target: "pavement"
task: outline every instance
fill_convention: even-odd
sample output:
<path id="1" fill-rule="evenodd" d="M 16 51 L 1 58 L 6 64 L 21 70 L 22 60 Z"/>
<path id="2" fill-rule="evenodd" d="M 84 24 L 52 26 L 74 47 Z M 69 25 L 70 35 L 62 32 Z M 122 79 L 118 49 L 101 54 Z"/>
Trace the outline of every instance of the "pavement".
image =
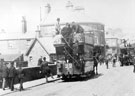
<path id="1" fill-rule="evenodd" d="M 46 84 L 46 79 L 45 78 L 41 78 L 41 79 L 30 81 L 24 82 L 23 84 L 24 90 L 30 88 L 42 85 L 42 84 Z M 5 90 L 1 89 L 0 90 L 0 96 L 3 96 L 14 92 L 19 91 L 19 84 L 15 84 L 14 87 L 14 91 L 12 91 L 8 88 L 5 88 Z M 55 78 L 53 80 L 50 76 L 48 79 L 49 82 L 47 83 L 55 81 L 61 79 L 56 77 L 58 76 L 54 75 L 56 76 L 52 76 Z"/>

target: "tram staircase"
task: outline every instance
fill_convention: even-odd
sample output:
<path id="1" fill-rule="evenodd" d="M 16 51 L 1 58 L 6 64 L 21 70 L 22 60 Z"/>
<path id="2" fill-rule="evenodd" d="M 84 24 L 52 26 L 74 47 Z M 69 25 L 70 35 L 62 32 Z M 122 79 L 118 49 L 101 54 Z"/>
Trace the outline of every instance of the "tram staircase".
<path id="1" fill-rule="evenodd" d="M 74 58 L 70 52 L 69 54 L 69 52 L 64 46 L 64 49 L 70 58 L 72 58 L 73 61 L 78 65 L 80 65 L 78 61 L 76 61 L 78 60 Z M 68 42 L 62 34 L 63 41 L 64 40 L 68 47 L 69 48 L 73 51 L 73 49 L 69 43 Z"/>

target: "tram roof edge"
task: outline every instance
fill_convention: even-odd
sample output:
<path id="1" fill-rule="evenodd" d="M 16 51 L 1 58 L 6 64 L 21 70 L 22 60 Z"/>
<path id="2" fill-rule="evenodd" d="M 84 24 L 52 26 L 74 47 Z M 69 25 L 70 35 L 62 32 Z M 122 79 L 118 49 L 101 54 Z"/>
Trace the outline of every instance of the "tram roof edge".
<path id="1" fill-rule="evenodd" d="M 105 26 L 105 24 L 98 22 L 76 22 L 74 23 L 85 24 L 99 24 Z M 54 26 L 56 24 L 54 23 L 49 23 L 47 24 L 43 23 L 45 24 L 40 24 L 40 27 L 49 26 Z M 73 23 L 71 22 L 63 22 L 59 24 L 61 25 L 65 25 L 67 23 Z M 74 22 L 74 21 L 73 20 L 73 22 Z"/>

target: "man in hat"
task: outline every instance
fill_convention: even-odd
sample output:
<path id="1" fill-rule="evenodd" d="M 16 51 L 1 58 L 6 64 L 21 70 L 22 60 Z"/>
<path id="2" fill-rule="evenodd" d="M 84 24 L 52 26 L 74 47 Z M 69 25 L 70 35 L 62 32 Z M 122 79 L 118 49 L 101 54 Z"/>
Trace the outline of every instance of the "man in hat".
<path id="1" fill-rule="evenodd" d="M 57 18 L 57 23 L 55 25 L 56 34 L 60 34 L 61 32 L 60 22 L 60 18 Z"/>
<path id="2" fill-rule="evenodd" d="M 71 43 L 72 35 L 72 29 L 69 23 L 65 23 L 67 24 L 62 28 L 61 33 L 64 38 L 66 41 L 66 42 L 70 44 Z"/>
<path id="3" fill-rule="evenodd" d="M 16 70 L 14 66 L 14 62 L 10 63 L 8 64 L 10 64 L 9 69 L 9 82 L 11 90 L 12 92 L 14 89 L 14 82 L 16 74 Z"/>
<path id="4" fill-rule="evenodd" d="M 94 71 L 97 75 L 98 73 L 98 64 L 99 60 L 98 55 L 100 55 L 96 52 L 95 51 L 93 57 L 94 63 L 94 67 L 93 65 Z M 95 71 L 96 68 L 96 73 Z"/>
<path id="5" fill-rule="evenodd" d="M 18 69 L 17 72 L 18 78 L 20 85 L 19 89 L 20 91 L 23 90 L 23 82 L 24 76 L 25 74 L 23 68 L 22 70 L 22 65 L 20 64 Z"/>
<path id="6" fill-rule="evenodd" d="M 2 86 L 3 90 L 5 90 L 6 85 L 8 82 L 8 77 L 9 71 L 6 63 L 4 63 L 2 70 L 2 79 L 3 77 L 2 81 L 3 79 Z"/>
<path id="7" fill-rule="evenodd" d="M 84 31 L 84 29 L 78 24 L 74 22 L 73 21 L 71 25 L 72 27 L 72 31 L 76 33 L 83 33 Z"/>
<path id="8" fill-rule="evenodd" d="M 46 79 L 46 82 L 48 82 L 48 77 L 50 74 L 53 79 L 53 77 L 51 73 L 51 71 L 48 65 L 48 61 L 47 63 L 46 58 L 45 56 L 43 59 L 44 60 L 41 65 L 41 70 Z"/>

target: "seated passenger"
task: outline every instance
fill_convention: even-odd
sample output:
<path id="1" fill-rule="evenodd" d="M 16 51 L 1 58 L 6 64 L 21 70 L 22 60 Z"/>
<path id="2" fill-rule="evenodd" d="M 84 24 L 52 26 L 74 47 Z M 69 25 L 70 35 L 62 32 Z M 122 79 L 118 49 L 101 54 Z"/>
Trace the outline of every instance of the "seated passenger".
<path id="1" fill-rule="evenodd" d="M 66 38 L 69 37 L 72 32 L 72 30 L 69 23 L 65 23 L 67 24 L 62 28 L 61 33 L 63 36 L 64 37 Z"/>
<path id="2" fill-rule="evenodd" d="M 84 29 L 78 24 L 74 22 L 72 22 L 72 30 L 76 33 L 83 33 L 84 31 Z"/>
<path id="3" fill-rule="evenodd" d="M 72 30 L 70 26 L 70 24 L 66 23 L 66 26 L 63 27 L 61 31 L 62 36 L 63 36 L 67 43 L 68 42 L 70 45 L 71 43 L 72 39 L 71 41 L 72 37 Z"/>

